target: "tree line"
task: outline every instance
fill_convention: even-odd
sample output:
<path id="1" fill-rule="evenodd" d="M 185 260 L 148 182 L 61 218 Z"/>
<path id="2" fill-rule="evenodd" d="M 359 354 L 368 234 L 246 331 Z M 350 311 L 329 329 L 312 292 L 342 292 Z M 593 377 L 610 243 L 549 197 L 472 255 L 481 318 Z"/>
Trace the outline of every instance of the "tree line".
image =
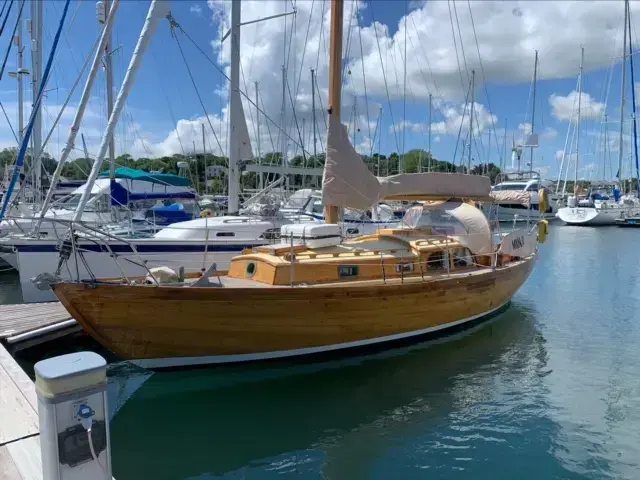
<path id="1" fill-rule="evenodd" d="M 177 154 L 155 158 L 142 157 L 135 159 L 129 154 L 120 155 L 115 160 L 117 167 L 127 167 L 152 172 L 180 174 L 179 162 L 185 162 L 189 165 L 188 175 L 201 192 L 222 193 L 226 190 L 227 179 L 224 169 L 218 169 L 215 176 L 206 175 L 206 167 L 227 166 L 227 157 L 201 153 L 189 155 Z M 466 166 L 436 159 L 428 151 L 414 148 L 402 156 L 394 152 L 387 156 L 378 153 L 362 156 L 363 160 L 373 174 L 380 176 L 396 175 L 402 161 L 405 173 L 414 173 L 422 171 L 467 173 Z M 94 161 L 88 158 L 78 158 L 64 163 L 62 176 L 70 180 L 86 180 Z M 287 162 L 291 167 L 323 168 L 324 163 L 324 154 L 308 156 L 296 155 Z M 304 175 L 291 175 L 288 182 L 291 187 L 301 188 L 318 186 L 320 179 Z M 473 166 L 471 174 L 489 175 L 493 183 L 501 170 L 495 165 L 491 163 Z M 266 154 L 247 163 L 277 166 L 282 164 L 282 153 L 276 152 Z M 11 147 L 0 150 L 0 168 L 4 171 L 6 167 L 14 164 L 17 154 L 17 148 Z M 243 189 L 257 189 L 260 184 L 257 173 L 243 171 L 240 180 Z M 46 173 L 51 174 L 57 168 L 57 161 L 46 152 L 42 157 L 43 174 L 43 185 L 46 185 Z M 278 179 L 279 175 L 275 173 L 265 175 L 264 185 Z M 31 168 L 31 155 L 28 151 L 23 171 L 29 172 Z M 101 171 L 108 171 L 109 165 L 105 162 Z"/>

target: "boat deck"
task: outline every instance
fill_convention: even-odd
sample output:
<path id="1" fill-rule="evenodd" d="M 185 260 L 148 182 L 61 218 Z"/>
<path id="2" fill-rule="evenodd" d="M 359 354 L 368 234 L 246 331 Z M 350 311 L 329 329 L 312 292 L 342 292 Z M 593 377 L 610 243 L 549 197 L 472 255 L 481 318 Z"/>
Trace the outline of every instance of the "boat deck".
<path id="1" fill-rule="evenodd" d="M 10 345 L 21 344 L 29 346 L 67 334 L 74 330 L 80 330 L 81 328 L 66 310 L 60 302 L 48 302 L 46 303 L 38 303 L 0 306 L 0 341 Z"/>

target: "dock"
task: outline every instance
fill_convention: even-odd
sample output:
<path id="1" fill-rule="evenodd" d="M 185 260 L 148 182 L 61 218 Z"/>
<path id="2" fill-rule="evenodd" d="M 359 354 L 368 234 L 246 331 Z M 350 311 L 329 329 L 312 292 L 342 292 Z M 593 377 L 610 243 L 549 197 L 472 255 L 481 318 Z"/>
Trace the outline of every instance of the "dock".
<path id="1" fill-rule="evenodd" d="M 0 343 L 4 343 L 12 352 L 39 344 L 81 330 L 81 328 L 61 304 L 60 302 L 41 303 L 10 305 L 0 305 Z"/>
<path id="2" fill-rule="evenodd" d="M 22 369 L 0 342 L 0 480 L 43 480 L 43 470 L 40 443 L 40 429 L 38 411 L 38 401 L 34 383 Z"/>
<path id="3" fill-rule="evenodd" d="M 37 398 L 34 384 L 31 380 L 15 361 L 4 347 L 0 343 L 0 420 L 0 474 L 0 478 L 4 480 L 41 480 L 43 476 L 39 438 L 39 428 Z"/>

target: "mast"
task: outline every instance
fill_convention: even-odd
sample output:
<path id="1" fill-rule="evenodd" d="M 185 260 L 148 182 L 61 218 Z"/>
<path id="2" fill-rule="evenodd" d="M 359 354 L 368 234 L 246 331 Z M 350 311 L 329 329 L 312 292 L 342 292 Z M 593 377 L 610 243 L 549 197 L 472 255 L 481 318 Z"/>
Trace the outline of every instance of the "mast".
<path id="1" fill-rule="evenodd" d="M 79 221 L 91 193 L 92 188 L 100 171 L 107 152 L 109 141 L 115 129 L 116 125 L 129 93 L 135 81 L 135 77 L 144 55 L 159 24 L 169 12 L 169 0 L 153 0 L 151 4 L 143 27 L 120 90 L 115 101 L 113 112 L 109 118 L 105 132 L 102 138 L 98 154 L 86 183 L 86 186 L 73 217 L 73 221 Z"/>
<path id="2" fill-rule="evenodd" d="M 206 151 L 205 128 L 204 123 L 202 123 L 201 126 L 202 140 L 203 148 L 203 152 L 204 178 L 205 182 L 204 191 L 206 194 L 208 191 L 208 169 Z"/>
<path id="3" fill-rule="evenodd" d="M 532 100 L 533 100 L 531 124 L 531 138 L 533 138 L 535 122 L 536 98 L 537 77 L 538 57 L 538 49 L 535 52 L 534 68 L 533 91 Z M 530 175 L 533 171 L 533 161 L 534 147 L 530 145 Z"/>
<path id="4" fill-rule="evenodd" d="M 609 120 L 605 111 L 603 118 L 604 124 L 604 146 L 603 171 L 603 180 L 606 180 L 606 166 L 608 162 L 610 166 L 609 150 L 608 139 L 608 128 L 607 124 Z"/>
<path id="5" fill-rule="evenodd" d="M 57 166 L 52 176 L 49 188 L 46 194 L 42 207 L 40 211 L 39 218 L 34 226 L 34 234 L 38 232 L 43 219 L 52 199 L 55 187 L 58 182 L 67 159 L 75 144 L 75 140 L 78 132 L 87 106 L 91 96 L 94 82 L 101 65 L 102 54 L 113 26 L 118 9 L 120 0 L 114 0 L 105 22 L 99 45 L 96 51 L 81 97 L 77 110 L 70 129 L 66 144 L 62 152 Z"/>
<path id="6" fill-rule="evenodd" d="M 627 42 L 626 44 L 628 21 L 628 0 L 625 0 L 624 5 L 625 6 L 624 13 L 624 29 L 623 46 L 622 69 L 621 92 L 620 115 L 619 147 L 618 170 L 618 179 L 621 183 L 622 172 L 623 150 L 623 143 L 624 131 L 623 130 L 624 120 L 625 92 L 626 78 L 626 70 Z"/>
<path id="7" fill-rule="evenodd" d="M 637 181 L 636 186 L 638 193 L 639 198 L 640 196 L 640 168 L 638 152 L 637 139 L 636 101 L 633 61 L 631 26 L 631 21 L 628 0 L 627 0 L 626 5 L 628 18 L 629 38 L 629 53 L 631 85 L 632 85 L 632 110 L 633 132 L 633 143 Z"/>
<path id="8" fill-rule="evenodd" d="M 500 168 L 502 172 L 506 167 L 507 157 L 507 152 L 506 148 L 507 144 L 507 130 L 508 122 L 507 124 L 507 119 L 505 116 L 505 126 L 504 130 L 503 147 L 503 152 L 501 165 Z"/>
<path id="9" fill-rule="evenodd" d="M 343 0 L 331 0 L 330 41 L 329 85 L 329 102 L 328 113 L 339 119 L 341 110 L 341 91 L 342 69 L 342 48 L 343 26 Z M 324 212 L 326 224 L 335 224 L 338 220 L 338 207 L 334 205 L 327 205 Z"/>
<path id="10" fill-rule="evenodd" d="M 379 131 L 378 140 L 378 174 L 378 178 L 380 175 L 380 160 L 381 152 L 382 122 L 382 117 L 383 111 L 382 107 L 380 107 L 379 114 L 379 121 L 380 123 L 378 133 Z M 388 160 L 388 158 L 386 163 L 387 165 L 387 177 L 389 173 L 388 170 L 388 164 L 389 166 Z"/>
<path id="11" fill-rule="evenodd" d="M 579 155 L 580 137 L 581 108 L 582 87 L 583 83 L 583 75 L 584 53 L 584 47 L 581 47 L 581 56 L 580 67 L 579 80 L 578 103 L 577 117 L 576 134 L 576 162 L 575 169 L 574 188 L 574 192 L 577 196 L 578 176 Z"/>
<path id="12" fill-rule="evenodd" d="M 467 166 L 467 174 L 469 174 L 471 170 L 472 143 L 473 141 L 473 124 L 475 93 L 475 70 L 472 69 L 471 84 L 471 97 L 470 110 L 469 133 L 469 148 Z"/>
<path id="13" fill-rule="evenodd" d="M 317 161 L 317 146 L 316 123 L 316 118 L 315 113 L 316 115 L 315 104 L 315 73 L 314 69 L 311 69 L 311 79 L 312 101 L 312 120 L 313 124 L 312 128 L 313 132 L 313 147 L 314 163 L 313 161 L 314 168 Z"/>
<path id="14" fill-rule="evenodd" d="M 43 16 L 43 1 L 31 1 L 31 10 L 32 68 L 32 89 L 34 102 L 42 81 L 42 67 L 43 45 L 42 34 Z M 41 160 L 42 132 L 42 119 L 41 108 L 36 111 L 35 120 L 33 127 L 33 137 L 32 166 L 34 177 L 34 184 L 36 199 L 39 198 L 41 187 Z"/>
<path id="15" fill-rule="evenodd" d="M 107 104 L 107 117 L 110 118 L 113 111 L 113 81 L 112 58 L 111 51 L 112 53 L 111 29 L 109 32 L 104 49 L 105 59 L 106 90 Z M 109 148 L 108 152 L 109 158 L 109 165 L 110 179 L 115 182 L 115 137 L 112 135 L 109 141 Z M 110 11 L 112 0 L 103 0 L 104 4 L 104 18 L 108 15 Z M 106 22 L 103 19 L 101 23 Z"/>
<path id="16" fill-rule="evenodd" d="M 429 157 L 427 171 L 431 171 L 431 163 L 432 155 L 431 150 L 432 128 L 432 95 L 433 94 L 429 93 L 429 105 L 428 128 L 428 147 Z M 422 164 L 420 170 L 422 173 Z"/>
<path id="17" fill-rule="evenodd" d="M 260 110 L 258 106 L 259 104 L 259 92 L 258 81 L 254 81 L 255 91 L 256 116 L 256 121 L 257 139 L 256 137 L 257 145 L 257 150 L 259 162 L 261 163 L 260 133 Z M 258 172 L 259 185 L 258 185 L 260 190 L 264 189 L 264 181 L 262 172 Z"/>
<path id="18" fill-rule="evenodd" d="M 230 114 L 229 155 L 228 184 L 228 213 L 236 213 L 239 209 L 239 188 L 238 163 L 240 160 L 240 147 L 239 128 L 241 119 L 239 112 L 239 104 L 241 100 L 239 88 L 240 80 L 240 37 L 241 5 L 239 1 L 232 1 L 231 10 L 231 54 L 230 77 L 230 99 L 229 104 Z"/>
<path id="19" fill-rule="evenodd" d="M 18 85 L 18 142 L 21 143 L 24 136 L 24 88 L 23 75 L 29 75 L 29 71 L 24 68 L 23 53 L 24 55 L 24 47 L 22 42 L 23 36 L 23 20 L 21 16 L 18 20 L 18 24 L 16 36 L 14 38 L 14 43 L 17 48 L 17 72 L 10 72 L 9 75 L 17 79 Z"/>

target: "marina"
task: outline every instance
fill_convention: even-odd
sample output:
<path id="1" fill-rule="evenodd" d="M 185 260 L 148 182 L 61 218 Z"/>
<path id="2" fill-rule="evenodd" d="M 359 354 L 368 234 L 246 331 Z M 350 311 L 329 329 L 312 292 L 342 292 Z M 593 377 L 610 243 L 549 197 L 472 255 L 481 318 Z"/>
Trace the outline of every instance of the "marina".
<path id="1" fill-rule="evenodd" d="M 532 9 L 509 3 L 418 2 L 362 1 L 195 0 L 5 1 L 0 2 L 0 37 L 8 33 L 0 79 L 13 86 L 0 92 L 0 284 L 0 480 L 347 479 L 636 479 L 640 470 L 640 359 L 640 290 L 637 270 L 640 178 L 634 59 L 639 8 L 631 1 L 572 3 L 570 11 L 549 1 Z"/>

